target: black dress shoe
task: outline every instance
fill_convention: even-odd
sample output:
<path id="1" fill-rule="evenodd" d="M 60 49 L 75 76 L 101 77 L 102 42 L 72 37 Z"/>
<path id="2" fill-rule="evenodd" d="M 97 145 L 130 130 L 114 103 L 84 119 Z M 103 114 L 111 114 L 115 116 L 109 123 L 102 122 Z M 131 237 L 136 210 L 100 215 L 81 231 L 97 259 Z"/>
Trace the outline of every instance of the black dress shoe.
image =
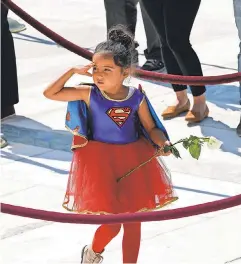
<path id="1" fill-rule="evenodd" d="M 241 136 L 241 119 L 240 122 L 236 130 L 237 133 L 240 138 Z"/>
<path id="2" fill-rule="evenodd" d="M 165 67 L 164 63 L 162 61 L 154 59 L 148 59 L 145 63 L 141 68 L 142 70 L 151 71 L 163 71 Z"/>
<path id="3" fill-rule="evenodd" d="M 1 119 L 2 119 L 6 118 L 15 114 L 15 110 L 14 106 L 6 106 L 8 107 L 3 107 L 1 110 Z"/>

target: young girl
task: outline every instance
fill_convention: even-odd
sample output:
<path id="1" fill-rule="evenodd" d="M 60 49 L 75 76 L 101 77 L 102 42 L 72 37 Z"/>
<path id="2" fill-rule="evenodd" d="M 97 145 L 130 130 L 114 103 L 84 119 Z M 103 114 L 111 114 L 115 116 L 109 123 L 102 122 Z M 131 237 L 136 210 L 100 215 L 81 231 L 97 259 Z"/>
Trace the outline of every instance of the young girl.
<path id="1" fill-rule="evenodd" d="M 132 35 L 121 26 L 116 26 L 109 31 L 107 41 L 97 45 L 91 64 L 82 68 L 73 68 L 68 71 L 46 89 L 43 93 L 47 98 L 58 101 L 69 101 L 66 118 L 66 125 L 73 134 L 73 157 L 65 199 L 63 206 L 68 210 L 80 213 L 95 214 L 107 214 L 130 213 L 158 209 L 177 199 L 174 194 L 172 185 L 166 173 L 163 163 L 155 157 L 162 155 L 167 155 L 171 153 L 164 153 L 163 147 L 169 143 L 167 133 L 155 113 L 148 99 L 141 90 L 123 85 L 124 80 L 130 75 L 132 58 L 132 51 L 134 51 L 134 41 Z M 103 259 L 102 253 L 107 245 L 119 232 L 122 224 L 113 224 L 111 225 L 102 225 L 98 228 L 90 245 L 83 248 L 82 253 L 82 263 L 100 263 Z M 123 223 L 124 233 L 122 246 L 123 252 L 123 263 L 137 263 L 141 237 L 141 223 Z M 64 87 L 65 83 L 76 73 L 93 77 L 94 85 L 80 85 L 76 87 Z M 87 71 L 93 68 L 92 74 Z"/>

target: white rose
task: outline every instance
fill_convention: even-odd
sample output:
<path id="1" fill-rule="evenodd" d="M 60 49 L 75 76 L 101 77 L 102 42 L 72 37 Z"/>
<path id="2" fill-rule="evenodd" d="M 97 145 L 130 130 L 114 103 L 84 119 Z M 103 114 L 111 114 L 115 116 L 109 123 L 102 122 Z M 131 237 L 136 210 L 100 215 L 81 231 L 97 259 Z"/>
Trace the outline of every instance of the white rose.
<path id="1" fill-rule="evenodd" d="M 213 150 L 216 149 L 220 149 L 220 148 L 223 143 L 223 142 L 219 140 L 214 137 L 210 137 L 208 142 L 207 143 L 208 148 Z"/>

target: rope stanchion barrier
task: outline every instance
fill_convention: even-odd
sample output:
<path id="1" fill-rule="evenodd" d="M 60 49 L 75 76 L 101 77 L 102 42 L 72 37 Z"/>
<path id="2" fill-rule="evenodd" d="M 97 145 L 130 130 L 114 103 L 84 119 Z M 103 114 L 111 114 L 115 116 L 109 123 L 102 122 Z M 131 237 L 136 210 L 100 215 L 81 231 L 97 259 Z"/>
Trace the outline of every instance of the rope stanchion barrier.
<path id="1" fill-rule="evenodd" d="M 1 206 L 1 212 L 6 214 L 44 220 L 48 221 L 64 223 L 83 224 L 112 224 L 116 223 L 137 222 L 143 222 L 160 221 L 183 218 L 202 214 L 222 210 L 236 206 L 241 205 L 241 194 L 232 197 L 219 200 L 202 204 L 195 205 L 171 210 L 167 210 L 151 212 L 121 214 L 111 215 L 86 215 L 67 213 L 54 212 L 29 208 L 2 203 Z"/>
<path id="2" fill-rule="evenodd" d="M 211 85 L 229 83 L 237 81 L 241 81 L 241 73 L 237 73 L 215 76 L 186 76 L 166 74 L 159 73 L 146 71 L 138 69 L 136 69 L 134 75 L 137 77 L 163 82 L 175 84 L 192 85 L 198 86 L 199 85 Z M 54 41 L 61 46 L 78 55 L 86 59 L 91 60 L 93 53 L 67 40 L 53 31 L 48 28 L 44 25 L 31 16 L 10 0 L 1 0 L 8 8 L 29 24 L 46 36 Z"/>

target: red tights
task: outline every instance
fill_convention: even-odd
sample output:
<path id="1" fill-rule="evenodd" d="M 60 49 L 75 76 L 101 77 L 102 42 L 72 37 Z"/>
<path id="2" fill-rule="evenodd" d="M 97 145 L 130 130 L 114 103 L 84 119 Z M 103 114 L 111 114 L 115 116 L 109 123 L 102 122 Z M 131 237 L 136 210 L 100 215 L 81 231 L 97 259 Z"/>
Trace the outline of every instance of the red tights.
<path id="1" fill-rule="evenodd" d="M 125 223 L 127 224 L 123 224 L 124 232 L 123 240 L 122 243 L 123 259 L 123 263 L 137 263 L 137 260 L 139 252 L 141 236 L 141 223 Z M 93 240 L 92 247 L 93 251 L 97 252 L 98 253 L 102 252 L 106 246 L 119 232 L 121 228 L 121 224 L 114 224 L 112 225 L 102 225 L 97 229 Z"/>

